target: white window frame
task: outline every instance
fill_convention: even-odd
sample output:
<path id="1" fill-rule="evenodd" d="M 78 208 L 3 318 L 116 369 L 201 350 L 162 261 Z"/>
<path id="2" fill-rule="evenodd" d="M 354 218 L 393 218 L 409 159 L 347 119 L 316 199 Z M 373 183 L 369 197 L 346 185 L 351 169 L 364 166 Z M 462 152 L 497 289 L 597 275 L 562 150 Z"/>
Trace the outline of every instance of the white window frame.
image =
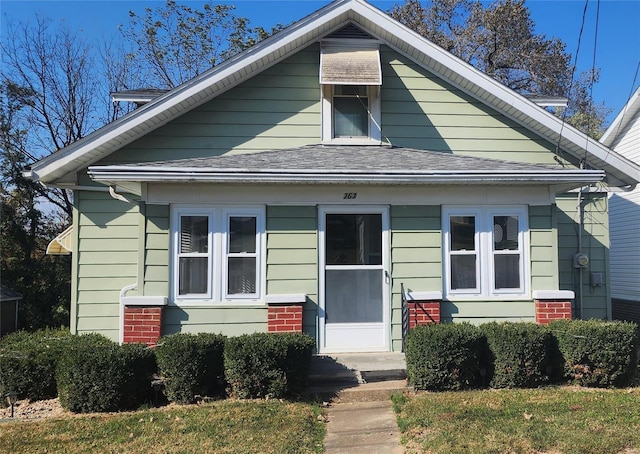
<path id="1" fill-rule="evenodd" d="M 233 207 L 217 206 L 199 206 L 173 205 L 171 212 L 171 286 L 172 304 L 182 305 L 237 304 L 264 304 L 265 299 L 264 295 L 266 284 L 265 206 Z M 181 216 L 209 216 L 209 244 L 208 292 L 204 294 L 195 294 L 179 295 L 179 257 L 184 255 L 179 254 L 180 220 Z M 256 217 L 256 251 L 254 255 L 256 259 L 256 292 L 252 294 L 227 294 L 228 276 L 227 269 L 228 233 L 229 217 Z"/>
<path id="2" fill-rule="evenodd" d="M 369 145 L 373 144 L 378 145 L 381 143 L 381 133 L 380 124 L 381 110 L 380 87 L 375 85 L 366 85 L 368 102 L 368 137 L 356 137 L 352 138 L 342 137 L 338 138 L 334 137 L 334 121 L 333 102 L 336 85 L 329 84 L 321 85 L 322 97 L 322 142 L 330 144 Z"/>
<path id="3" fill-rule="evenodd" d="M 264 227 L 263 210 L 258 209 L 228 208 L 223 210 L 224 233 L 222 259 L 223 262 L 222 285 L 225 300 L 256 300 L 260 298 L 261 292 L 261 279 L 263 266 L 261 260 L 266 255 L 261 253 L 264 233 Z M 253 257 L 256 261 L 256 292 L 251 294 L 230 294 L 228 290 L 228 259 L 231 257 Z M 251 253 L 233 254 L 229 252 L 229 237 L 228 232 L 229 222 L 231 217 L 252 217 L 256 218 L 256 239 L 255 252 Z"/>
<path id="4" fill-rule="evenodd" d="M 482 299 L 497 300 L 530 299 L 530 283 L 528 210 L 527 206 L 458 206 L 442 207 L 443 254 L 443 270 L 445 297 L 450 300 L 467 300 Z M 496 289 L 495 285 L 494 252 L 493 221 L 495 216 L 514 216 L 518 218 L 518 250 L 508 254 L 520 254 L 520 264 L 519 269 L 520 287 L 511 289 Z M 469 255 L 472 251 L 451 251 L 450 218 L 459 216 L 475 216 L 475 253 L 477 258 L 476 263 L 476 289 L 451 289 L 451 255 Z"/>

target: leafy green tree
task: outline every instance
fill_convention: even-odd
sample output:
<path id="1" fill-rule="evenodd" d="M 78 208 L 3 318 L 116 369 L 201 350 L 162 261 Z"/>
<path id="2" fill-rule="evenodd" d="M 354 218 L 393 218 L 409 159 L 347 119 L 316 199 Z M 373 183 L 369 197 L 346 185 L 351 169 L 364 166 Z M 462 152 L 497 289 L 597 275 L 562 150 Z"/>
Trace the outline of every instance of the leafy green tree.
<path id="1" fill-rule="evenodd" d="M 57 234 L 65 221 L 58 216 L 55 211 L 46 211 L 46 191 L 40 185 L 23 177 L 22 170 L 31 159 L 25 148 L 27 129 L 21 128 L 16 124 L 17 115 L 32 103 L 34 94 L 31 90 L 9 83 L 0 85 L 0 169 L 2 180 L 0 191 L 0 279 L 2 283 L 21 293 L 23 298 L 20 314 L 20 327 L 32 330 L 49 326 L 68 326 L 69 320 L 70 282 L 70 263 L 67 257 L 46 256 L 45 252 L 48 240 Z"/>
<path id="2" fill-rule="evenodd" d="M 270 32 L 260 27 L 250 28 L 248 19 L 236 16 L 233 5 L 205 3 L 201 10 L 177 3 L 173 0 L 167 0 L 164 6 L 153 8 L 147 7 L 142 15 L 129 11 L 129 25 L 120 27 L 123 37 L 132 47 L 126 58 L 127 62 L 137 66 L 138 72 L 147 85 L 127 88 L 143 88 L 170 89 L 183 83 L 211 68 L 233 55 L 249 47 L 281 29 L 282 25 L 277 25 Z"/>
<path id="3" fill-rule="evenodd" d="M 423 3 L 418 0 L 406 0 L 404 4 L 394 6 L 389 14 L 428 39 L 505 85 L 524 95 L 563 96 L 569 98 L 569 107 L 555 112 L 577 128 L 588 134 L 596 137 L 602 134 L 603 126 L 608 110 L 602 105 L 596 104 L 592 97 L 590 88 L 597 78 L 580 77 L 572 82 L 573 70 L 570 54 L 566 52 L 566 44 L 559 39 L 536 33 L 535 26 L 524 0 L 496 0 L 489 4 L 476 0 L 431 0 Z"/>

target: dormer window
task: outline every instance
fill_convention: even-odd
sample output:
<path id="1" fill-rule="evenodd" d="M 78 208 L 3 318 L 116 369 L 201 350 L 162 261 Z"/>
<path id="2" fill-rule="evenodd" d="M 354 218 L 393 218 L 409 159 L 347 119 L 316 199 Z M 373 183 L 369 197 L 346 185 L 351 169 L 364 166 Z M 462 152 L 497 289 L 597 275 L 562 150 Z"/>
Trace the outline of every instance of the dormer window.
<path id="1" fill-rule="evenodd" d="M 346 85 L 333 85 L 333 138 L 360 138 L 369 137 L 369 99 L 366 86 Z"/>
<path id="2" fill-rule="evenodd" d="M 320 82 L 322 86 L 322 143 L 336 143 L 363 144 L 380 143 L 381 138 L 380 121 L 380 106 L 379 87 L 382 83 L 380 57 L 377 41 L 370 39 L 332 39 L 321 43 Z"/>

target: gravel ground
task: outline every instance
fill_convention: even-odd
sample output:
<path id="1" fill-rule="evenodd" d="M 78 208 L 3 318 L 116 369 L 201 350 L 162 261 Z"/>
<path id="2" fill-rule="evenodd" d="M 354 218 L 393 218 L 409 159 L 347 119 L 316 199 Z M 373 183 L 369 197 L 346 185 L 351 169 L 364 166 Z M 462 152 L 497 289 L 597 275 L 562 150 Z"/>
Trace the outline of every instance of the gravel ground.
<path id="1" fill-rule="evenodd" d="M 68 416 L 72 414 L 61 407 L 58 399 L 51 399 L 49 400 L 36 401 L 32 402 L 25 400 L 18 401 L 14 407 L 14 418 L 19 419 L 37 419 Z M 6 418 L 10 418 L 10 408 L 0 408 L 0 419 Z"/>

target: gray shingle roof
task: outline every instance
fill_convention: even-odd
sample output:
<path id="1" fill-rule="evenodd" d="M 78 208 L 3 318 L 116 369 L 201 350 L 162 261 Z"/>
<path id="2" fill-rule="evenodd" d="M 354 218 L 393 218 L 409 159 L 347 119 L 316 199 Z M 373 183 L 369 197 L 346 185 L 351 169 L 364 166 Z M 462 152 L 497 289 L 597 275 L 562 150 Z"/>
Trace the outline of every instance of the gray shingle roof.
<path id="1" fill-rule="evenodd" d="M 146 182 L 194 182 L 254 184 L 258 183 L 333 184 L 337 183 L 394 185 L 399 184 L 562 184 L 565 189 L 598 182 L 604 178 L 604 172 L 599 170 L 566 169 L 559 166 L 522 163 L 389 146 L 347 146 L 309 145 L 296 148 L 235 155 L 116 165 L 90 166 L 87 173 L 93 180 L 112 185 L 119 181 Z"/>
<path id="2" fill-rule="evenodd" d="M 521 163 L 515 162 L 406 148 L 379 146 L 344 146 L 311 145 L 295 148 L 233 155 L 129 164 L 120 167 L 140 168 L 204 169 L 235 172 L 276 171 L 292 172 L 303 171 L 347 173 L 359 173 L 380 174 L 400 172 L 406 173 L 430 171 L 554 171 L 564 169 L 559 166 Z"/>

